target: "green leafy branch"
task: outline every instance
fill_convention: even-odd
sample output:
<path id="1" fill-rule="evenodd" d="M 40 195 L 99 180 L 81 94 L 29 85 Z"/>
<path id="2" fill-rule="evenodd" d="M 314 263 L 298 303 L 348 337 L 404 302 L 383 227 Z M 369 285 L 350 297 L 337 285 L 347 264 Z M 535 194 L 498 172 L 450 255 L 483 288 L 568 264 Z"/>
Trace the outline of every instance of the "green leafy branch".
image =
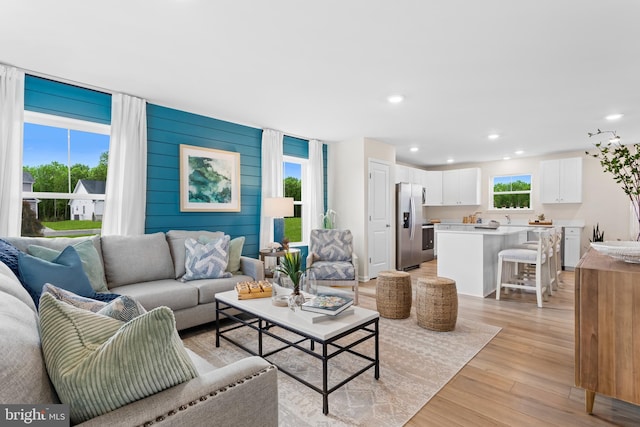
<path id="1" fill-rule="evenodd" d="M 620 138 L 615 131 L 602 131 L 598 128 L 596 133 L 588 133 L 589 137 L 608 133 L 613 135 L 607 143 L 599 142 L 595 144 L 596 153 L 585 152 L 586 154 L 599 160 L 604 171 L 612 174 L 616 183 L 620 184 L 624 192 L 632 202 L 636 217 L 640 222 L 640 143 L 625 145 L 620 143 Z"/>

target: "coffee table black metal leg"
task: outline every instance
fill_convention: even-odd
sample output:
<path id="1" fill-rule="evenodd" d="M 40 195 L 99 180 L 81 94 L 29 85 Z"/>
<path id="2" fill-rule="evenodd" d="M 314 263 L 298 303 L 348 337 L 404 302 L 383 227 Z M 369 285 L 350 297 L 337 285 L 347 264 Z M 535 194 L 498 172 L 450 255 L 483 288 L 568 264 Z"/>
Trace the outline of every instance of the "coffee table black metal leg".
<path id="1" fill-rule="evenodd" d="M 263 339 L 262 335 L 263 327 L 263 322 L 262 318 L 259 318 L 258 323 L 258 354 L 261 358 L 263 354 Z"/>
<path id="2" fill-rule="evenodd" d="M 220 323 L 219 314 L 220 316 L 219 307 L 220 302 L 216 300 L 216 348 L 220 347 Z"/>
<path id="3" fill-rule="evenodd" d="M 375 360 L 374 377 L 376 380 L 379 379 L 379 332 L 378 323 L 379 325 L 378 319 L 376 319 L 375 324 Z"/>
<path id="4" fill-rule="evenodd" d="M 323 366 L 323 393 L 322 391 L 323 399 L 323 414 L 326 415 L 329 413 L 328 404 L 328 365 L 327 350 L 327 346 L 326 342 L 323 342 L 323 346 L 322 350 L 323 354 L 322 360 Z"/>

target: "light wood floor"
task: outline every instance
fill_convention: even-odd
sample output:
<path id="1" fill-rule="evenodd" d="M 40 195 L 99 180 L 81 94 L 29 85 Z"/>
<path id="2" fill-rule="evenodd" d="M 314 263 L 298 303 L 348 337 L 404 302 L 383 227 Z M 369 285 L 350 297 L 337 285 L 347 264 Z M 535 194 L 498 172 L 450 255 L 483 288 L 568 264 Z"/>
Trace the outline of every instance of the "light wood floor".
<path id="1" fill-rule="evenodd" d="M 486 299 L 459 295 L 459 318 L 495 325 L 502 328 L 501 332 L 462 369 L 407 425 L 412 426 L 543 426 L 636 426 L 640 425 L 640 407 L 600 395 L 596 396 L 593 416 L 584 413 L 584 390 L 574 387 L 574 272 L 563 272 L 560 290 L 552 296 L 542 309 L 536 307 L 534 294 L 517 295 L 513 293 L 497 302 L 494 294 Z M 414 284 L 420 276 L 436 276 L 436 261 L 431 261 L 410 272 Z M 375 280 L 360 284 L 362 295 L 375 296 Z"/>

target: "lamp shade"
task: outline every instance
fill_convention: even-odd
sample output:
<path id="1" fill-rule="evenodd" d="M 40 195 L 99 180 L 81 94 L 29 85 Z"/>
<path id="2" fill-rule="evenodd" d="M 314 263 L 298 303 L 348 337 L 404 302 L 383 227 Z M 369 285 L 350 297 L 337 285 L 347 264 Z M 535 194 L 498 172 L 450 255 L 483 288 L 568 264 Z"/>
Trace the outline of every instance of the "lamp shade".
<path id="1" fill-rule="evenodd" d="M 293 198 L 289 197 L 275 197 L 271 198 L 265 198 L 264 203 L 264 215 L 268 217 L 274 218 L 278 218 L 291 217 L 294 215 L 294 202 Z"/>

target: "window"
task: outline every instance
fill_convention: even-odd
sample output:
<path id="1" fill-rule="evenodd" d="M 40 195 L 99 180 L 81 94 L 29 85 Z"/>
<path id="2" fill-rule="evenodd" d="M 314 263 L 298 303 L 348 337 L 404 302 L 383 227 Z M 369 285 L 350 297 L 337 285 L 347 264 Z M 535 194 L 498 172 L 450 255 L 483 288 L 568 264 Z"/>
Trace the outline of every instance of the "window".
<path id="1" fill-rule="evenodd" d="M 493 177 L 491 190 L 492 196 L 490 199 L 490 209 L 531 209 L 531 174 L 520 174 L 522 175 L 499 176 Z"/>
<path id="2" fill-rule="evenodd" d="M 303 220 L 303 205 L 304 201 L 303 180 L 306 171 L 307 159 L 290 156 L 284 156 L 283 169 L 284 197 L 293 197 L 294 201 L 294 216 L 290 218 L 285 218 L 284 236 L 288 238 L 291 243 L 305 243 L 302 234 Z"/>
<path id="3" fill-rule="evenodd" d="M 36 220 L 43 222 L 53 222 L 75 220 L 101 221 L 103 209 L 110 136 L 110 126 L 102 124 L 29 111 L 25 111 L 24 118 L 23 157 L 23 204 L 28 205 Z M 25 235 L 25 211 L 23 206 L 23 235 Z M 91 224 L 90 229 L 100 228 L 100 224 Z"/>

